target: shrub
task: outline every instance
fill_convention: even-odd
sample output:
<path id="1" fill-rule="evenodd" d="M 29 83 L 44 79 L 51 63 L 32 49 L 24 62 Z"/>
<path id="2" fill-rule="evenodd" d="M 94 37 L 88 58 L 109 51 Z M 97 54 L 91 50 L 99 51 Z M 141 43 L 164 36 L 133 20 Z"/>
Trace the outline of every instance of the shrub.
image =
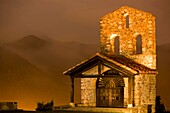
<path id="1" fill-rule="evenodd" d="M 52 101 L 50 102 L 49 102 L 45 104 L 43 103 L 45 102 L 38 102 L 37 104 L 37 108 L 34 110 L 39 111 L 52 111 L 54 106 L 54 102 Z"/>

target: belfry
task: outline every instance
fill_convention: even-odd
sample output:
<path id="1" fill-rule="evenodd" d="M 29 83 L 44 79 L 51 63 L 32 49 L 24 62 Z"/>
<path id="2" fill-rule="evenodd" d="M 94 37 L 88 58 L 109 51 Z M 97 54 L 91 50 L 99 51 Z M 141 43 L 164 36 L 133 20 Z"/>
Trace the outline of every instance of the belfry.
<path id="1" fill-rule="evenodd" d="M 155 21 L 155 17 L 150 13 L 135 9 L 127 6 L 124 6 L 111 13 L 107 14 L 100 19 L 100 42 L 101 50 L 100 52 L 85 60 L 73 67 L 64 72 L 64 75 L 70 76 L 72 83 L 72 87 L 71 102 L 74 103 L 74 79 L 81 78 L 81 106 L 96 107 L 122 108 L 133 108 L 143 113 L 155 113 L 156 84 L 156 77 L 157 73 L 156 68 L 156 52 Z"/>

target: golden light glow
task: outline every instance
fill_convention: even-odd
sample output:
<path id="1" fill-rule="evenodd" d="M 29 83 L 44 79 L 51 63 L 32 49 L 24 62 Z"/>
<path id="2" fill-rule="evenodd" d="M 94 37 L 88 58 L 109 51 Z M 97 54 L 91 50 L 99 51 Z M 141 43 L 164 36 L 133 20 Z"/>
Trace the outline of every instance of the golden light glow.
<path id="1" fill-rule="evenodd" d="M 113 34 L 110 36 L 110 40 L 111 40 L 117 36 L 117 34 Z"/>
<path id="2" fill-rule="evenodd" d="M 124 17 L 128 16 L 128 13 L 126 13 L 125 12 Z"/>

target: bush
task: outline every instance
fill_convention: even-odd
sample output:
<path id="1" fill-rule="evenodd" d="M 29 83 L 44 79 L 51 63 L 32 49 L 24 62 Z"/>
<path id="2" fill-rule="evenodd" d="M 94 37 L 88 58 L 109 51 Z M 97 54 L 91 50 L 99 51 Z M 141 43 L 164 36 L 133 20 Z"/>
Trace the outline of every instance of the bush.
<path id="1" fill-rule="evenodd" d="M 45 102 L 38 102 L 37 104 L 37 108 L 34 110 L 39 111 L 52 111 L 54 106 L 54 102 L 52 101 L 50 102 L 49 102 L 45 104 L 43 103 Z"/>

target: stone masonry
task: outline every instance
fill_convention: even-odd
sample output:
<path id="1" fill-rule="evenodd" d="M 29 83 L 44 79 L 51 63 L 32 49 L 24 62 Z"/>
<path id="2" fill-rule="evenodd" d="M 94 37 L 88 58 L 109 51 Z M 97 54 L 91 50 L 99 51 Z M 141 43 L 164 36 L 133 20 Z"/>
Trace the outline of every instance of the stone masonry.
<path id="1" fill-rule="evenodd" d="M 115 103 L 122 99 L 121 107 L 126 107 L 124 113 L 155 113 L 156 85 L 156 77 L 157 73 L 156 68 L 156 35 L 155 17 L 150 13 L 135 9 L 127 6 L 124 6 L 111 13 L 107 14 L 100 19 L 100 40 L 101 52 L 96 54 L 95 56 L 86 60 L 64 72 L 65 75 L 69 75 L 72 80 L 72 96 L 71 100 L 74 104 L 74 78 L 78 77 L 81 78 L 81 102 L 80 106 L 87 106 L 92 107 L 98 106 L 98 100 L 102 100 L 102 102 L 109 102 L 109 107 Z M 113 95 L 119 93 L 113 93 L 118 90 L 112 90 L 116 87 L 108 90 L 113 92 L 109 93 L 105 90 L 108 87 L 104 87 L 104 90 L 107 93 L 96 93 L 102 91 L 97 86 L 98 82 L 102 77 L 108 77 L 109 80 L 114 79 L 110 77 L 120 77 L 124 84 L 123 86 L 115 86 L 122 89 L 118 92 L 122 94 L 121 99 L 109 96 L 108 100 L 106 99 L 107 95 L 103 94 Z M 108 73 L 105 76 L 105 72 L 113 72 L 109 75 Z M 130 60 L 132 62 L 126 62 Z M 115 84 L 118 82 L 116 80 Z M 114 105 L 110 107 L 115 107 Z M 100 97 L 99 99 L 96 97 Z M 101 94 L 102 96 L 98 95 Z"/>
<path id="2" fill-rule="evenodd" d="M 125 6 L 124 6 L 119 9 L 102 17 L 100 23 L 100 27 L 101 31 L 100 32 L 101 52 L 105 54 L 112 55 L 114 54 L 115 47 L 114 44 L 114 39 L 115 37 L 119 37 L 119 41 L 120 51 L 119 49 L 120 54 L 130 58 L 137 62 L 146 66 L 153 69 L 156 69 L 156 47 L 155 28 L 156 30 L 155 23 L 155 18 L 152 14 L 139 10 Z M 152 74 L 148 75 L 144 74 L 145 75 L 141 74 L 137 76 L 135 76 L 135 91 L 134 98 L 135 106 L 138 106 L 150 104 L 152 105 L 152 111 L 154 112 L 155 105 L 156 87 L 156 75 Z M 142 54 L 136 54 L 136 37 L 141 34 L 142 40 Z M 129 22 L 127 27 L 126 25 L 127 21 Z M 128 21 L 127 19 L 126 21 L 127 17 L 128 15 Z"/>
<path id="3" fill-rule="evenodd" d="M 114 42 L 116 37 L 120 38 L 119 39 L 119 54 L 127 57 L 132 59 L 137 62 L 146 66 L 152 69 L 156 69 L 156 52 L 155 23 L 155 18 L 152 14 L 139 10 L 125 6 L 124 6 L 119 9 L 102 17 L 100 23 L 100 35 L 101 49 L 101 53 L 109 55 L 114 55 L 115 47 Z M 146 107 L 146 105 L 152 105 L 152 111 L 153 113 L 155 108 L 156 84 L 156 75 L 154 74 L 141 74 L 134 77 L 134 106 L 139 107 L 139 109 L 147 108 Z M 91 79 L 89 78 L 83 78 L 81 79 L 82 91 L 82 103 L 91 104 L 91 106 L 95 106 L 96 98 L 96 78 Z M 136 50 L 136 38 L 139 34 L 140 35 L 142 39 L 142 53 L 137 55 Z M 128 104 L 127 99 L 128 101 L 128 89 L 127 80 L 128 79 L 124 78 L 125 81 L 124 102 L 126 106 Z M 91 70 L 87 73 L 96 74 L 96 73 Z M 129 25 L 127 27 L 127 22 L 128 22 Z M 127 16 L 128 16 L 128 20 L 127 20 Z"/>
<path id="4" fill-rule="evenodd" d="M 120 49 L 120 54 L 131 58 L 136 61 L 145 65 L 153 69 L 156 69 L 156 47 L 155 28 L 156 30 L 155 23 L 155 18 L 151 13 L 143 12 L 143 11 L 128 7 L 129 6 L 124 6 L 119 9 L 102 17 L 100 23 L 100 36 L 101 48 L 101 52 L 105 54 L 112 55 L 114 54 L 114 38 L 119 37 Z M 138 55 L 136 55 L 136 37 L 141 34 L 142 40 L 142 54 Z M 126 18 L 128 15 L 129 19 L 127 21 Z M 127 28 L 126 23 L 130 24 Z"/>

